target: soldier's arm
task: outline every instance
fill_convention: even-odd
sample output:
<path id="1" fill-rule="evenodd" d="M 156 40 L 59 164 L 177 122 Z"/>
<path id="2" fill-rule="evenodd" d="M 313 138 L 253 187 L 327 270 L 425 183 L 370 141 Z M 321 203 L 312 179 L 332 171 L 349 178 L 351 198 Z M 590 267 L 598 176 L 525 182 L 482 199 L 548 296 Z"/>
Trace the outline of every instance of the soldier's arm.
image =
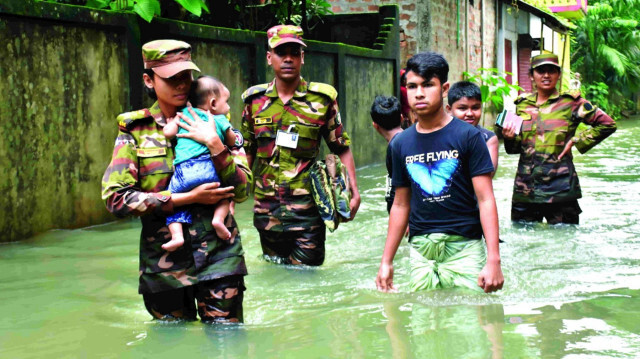
<path id="1" fill-rule="evenodd" d="M 251 104 L 245 104 L 242 115 L 241 126 L 241 133 L 244 139 L 243 148 L 245 149 L 247 161 L 249 168 L 252 168 L 254 159 L 256 152 L 257 148 L 255 139 L 255 135 L 253 127 L 251 108 Z"/>
<path id="2" fill-rule="evenodd" d="M 352 152 L 350 148 L 351 141 L 348 135 L 344 130 L 339 111 L 337 100 L 333 97 L 326 114 L 326 128 L 322 130 L 323 135 L 328 146 L 331 151 L 339 156 L 341 161 L 347 169 L 350 183 L 350 188 L 352 197 L 350 203 L 350 207 L 351 215 L 350 220 L 354 218 L 360 205 L 361 199 L 357 183 L 356 174 L 355 163 Z"/>
<path id="3" fill-rule="evenodd" d="M 514 122 L 506 123 L 502 131 L 504 142 L 504 147 L 507 154 L 520 154 L 522 149 L 521 147 L 522 133 L 516 134 L 516 130 Z M 514 102 L 516 106 L 516 115 L 521 116 L 522 114 L 519 108 L 518 104 L 525 100 L 526 96 L 519 96 Z"/>
<path id="4" fill-rule="evenodd" d="M 139 170 L 134 136 L 121 129 L 116 139 L 112 159 L 104 174 L 102 181 L 102 198 L 105 202 L 108 210 L 115 215 L 119 217 L 130 215 L 138 216 L 153 212 L 161 213 L 173 213 L 173 205 L 169 191 L 154 192 L 143 192 L 138 185 L 138 176 Z"/>
<path id="5" fill-rule="evenodd" d="M 225 149 L 219 153 L 212 155 L 212 159 L 217 172 L 222 182 L 229 184 L 234 186 L 233 193 L 234 195 L 233 200 L 236 202 L 243 202 L 248 198 L 250 188 L 249 184 L 252 183 L 252 173 L 247 161 L 247 157 L 243 148 L 238 149 L 234 148 L 230 150 L 226 146 Z"/>
<path id="6" fill-rule="evenodd" d="M 522 140 L 521 134 L 515 135 L 515 128 L 508 125 L 503 128 L 502 132 L 504 140 L 504 146 L 506 153 L 511 154 L 519 154 L 521 151 L 521 138 Z"/>
<path id="7" fill-rule="evenodd" d="M 572 137 L 571 140 L 580 153 L 585 153 L 606 138 L 616 131 L 617 127 L 615 122 L 610 116 L 600 109 L 595 107 L 587 100 L 581 98 L 574 106 L 574 116 L 581 121 L 591 126 L 591 127 Z"/>

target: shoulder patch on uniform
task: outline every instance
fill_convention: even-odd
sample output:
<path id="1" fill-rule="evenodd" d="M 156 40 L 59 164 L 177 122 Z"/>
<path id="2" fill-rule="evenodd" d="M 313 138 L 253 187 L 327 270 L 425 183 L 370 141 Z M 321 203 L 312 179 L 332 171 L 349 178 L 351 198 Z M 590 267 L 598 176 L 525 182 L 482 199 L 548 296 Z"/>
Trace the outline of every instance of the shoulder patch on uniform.
<path id="1" fill-rule="evenodd" d="M 574 90 L 569 90 L 565 92 L 561 93 L 563 94 L 561 95 L 568 96 L 574 99 L 578 99 L 581 95 L 581 94 L 580 90 L 576 89 Z"/>
<path id="2" fill-rule="evenodd" d="M 527 99 L 528 96 L 532 94 L 526 93 L 524 93 L 520 95 L 514 100 L 515 105 Z"/>
<path id="3" fill-rule="evenodd" d="M 580 105 L 577 112 L 577 116 L 580 118 L 584 119 L 590 116 L 594 113 L 596 109 L 590 102 L 586 101 Z"/>
<path id="4" fill-rule="evenodd" d="M 118 126 L 122 128 L 128 128 L 131 124 L 137 120 L 145 118 L 150 116 L 150 113 L 148 109 L 143 109 L 141 110 L 133 111 L 120 114 L 117 118 Z"/>
<path id="5" fill-rule="evenodd" d="M 327 96 L 333 101 L 337 98 L 338 93 L 334 87 L 328 84 L 315 82 L 310 82 L 308 86 L 308 91 L 319 93 L 323 94 Z"/>
<path id="6" fill-rule="evenodd" d="M 235 129 L 232 129 L 236 137 L 235 142 L 233 147 L 236 148 L 242 148 L 244 143 L 244 139 L 242 135 L 240 130 L 233 128 Z"/>
<path id="7" fill-rule="evenodd" d="M 243 102 L 246 102 L 246 100 L 253 96 L 257 94 L 262 94 L 266 92 L 269 84 L 267 82 L 266 84 L 262 84 L 253 86 L 243 92 L 241 96 Z"/>

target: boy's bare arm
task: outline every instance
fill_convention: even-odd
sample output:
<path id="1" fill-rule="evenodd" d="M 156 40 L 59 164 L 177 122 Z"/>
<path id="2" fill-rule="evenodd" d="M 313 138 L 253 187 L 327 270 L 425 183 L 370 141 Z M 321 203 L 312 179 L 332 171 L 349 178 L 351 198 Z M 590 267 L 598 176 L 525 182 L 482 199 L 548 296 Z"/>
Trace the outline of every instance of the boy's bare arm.
<path id="1" fill-rule="evenodd" d="M 227 147 L 230 148 L 235 146 L 236 139 L 236 135 L 231 126 L 226 130 L 225 135 L 225 140 L 224 142 Z"/>
<path id="2" fill-rule="evenodd" d="M 494 136 L 486 142 L 494 169 L 495 170 L 491 173 L 491 177 L 493 178 L 497 170 L 498 166 L 498 162 L 499 142 L 497 136 Z"/>
<path id="3" fill-rule="evenodd" d="M 478 284 L 486 293 L 496 291 L 502 288 L 504 280 L 503 274 L 501 268 L 501 262 L 499 250 L 499 229 L 497 211 L 495 200 L 493 192 L 491 176 L 487 173 L 472 178 L 473 187 L 477 198 L 480 215 L 480 219 L 487 247 L 487 262 L 478 277 Z"/>
<path id="4" fill-rule="evenodd" d="M 410 201 L 411 191 L 409 187 L 396 187 L 394 202 L 390 212 L 387 238 L 379 270 L 376 279 L 376 285 L 378 289 L 383 292 L 392 291 L 396 289 L 393 285 L 393 260 L 405 232 L 410 211 Z"/>

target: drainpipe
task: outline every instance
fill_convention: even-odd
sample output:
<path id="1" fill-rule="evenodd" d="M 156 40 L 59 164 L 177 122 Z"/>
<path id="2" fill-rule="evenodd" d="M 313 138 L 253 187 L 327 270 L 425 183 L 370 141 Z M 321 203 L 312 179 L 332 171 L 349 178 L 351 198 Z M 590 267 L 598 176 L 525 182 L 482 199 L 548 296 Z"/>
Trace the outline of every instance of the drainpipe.
<path id="1" fill-rule="evenodd" d="M 468 34 L 468 30 L 469 26 L 468 19 L 468 0 L 464 0 L 465 18 L 464 24 L 465 26 L 464 34 L 465 38 L 464 40 L 465 52 L 464 50 L 465 58 L 465 71 L 468 72 L 469 70 L 469 55 Z"/>
<path id="2" fill-rule="evenodd" d="M 481 68 L 484 68 L 484 31 L 485 31 L 484 27 L 485 15 L 485 10 L 486 0 L 483 0 L 480 2 L 481 6 L 481 40 Z"/>

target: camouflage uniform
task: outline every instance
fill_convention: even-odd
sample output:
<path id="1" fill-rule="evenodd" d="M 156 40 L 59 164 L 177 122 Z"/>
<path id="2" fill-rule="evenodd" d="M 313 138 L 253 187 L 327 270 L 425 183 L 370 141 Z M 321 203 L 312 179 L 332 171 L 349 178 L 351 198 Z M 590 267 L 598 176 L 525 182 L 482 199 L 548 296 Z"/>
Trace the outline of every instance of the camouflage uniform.
<path id="1" fill-rule="evenodd" d="M 567 141 L 571 138 L 580 153 L 584 153 L 596 145 L 616 130 L 616 123 L 605 113 L 580 96 L 579 92 L 554 93 L 544 104 L 536 105 L 537 94 L 525 94 L 516 99 L 516 113 L 524 119 L 521 133 L 511 140 L 505 138 L 504 144 L 507 154 L 520 154 L 514 187 L 512 203 L 544 204 L 574 202 L 577 209 L 576 218 L 580 211 L 576 200 L 582 196 L 577 174 L 570 154 L 565 155 L 561 160 L 556 159 L 564 148 Z M 593 127 L 576 135 L 576 129 L 581 121 Z M 512 217 L 516 215 L 512 210 Z"/>
<path id="2" fill-rule="evenodd" d="M 244 146 L 248 154 L 255 158 L 255 170 L 257 174 L 254 186 L 255 197 L 254 214 L 254 225 L 261 233 L 261 240 L 265 254 L 280 256 L 284 253 L 265 242 L 275 242 L 287 232 L 305 233 L 321 231 L 322 238 L 315 240 L 313 245 L 324 245 L 324 237 L 325 229 L 312 196 L 309 169 L 316 160 L 322 135 L 332 153 L 340 154 L 349 148 L 350 140 L 341 123 L 337 102 L 337 93 L 331 85 L 312 82 L 308 84 L 302 78 L 293 98 L 285 104 L 278 96 L 275 86 L 275 80 L 270 83 L 251 87 L 243 93 L 242 98 L 245 103 L 241 130 L 245 141 Z M 287 131 L 293 124 L 292 132 L 298 133 L 299 139 L 295 150 L 275 145 L 277 130 Z M 292 234 L 299 245 L 304 247 L 309 240 L 308 236 Z M 265 237 L 271 235 L 271 240 Z"/>
<path id="3" fill-rule="evenodd" d="M 163 131 L 166 121 L 157 102 L 147 109 L 121 114 L 118 118 L 119 133 L 116 139 L 111 162 L 105 172 L 102 182 L 102 196 L 109 211 L 119 217 L 132 215 L 140 217 L 142 224 L 140 240 L 140 266 L 139 293 L 143 294 L 147 308 L 154 317 L 168 319 L 177 317 L 195 319 L 194 296 L 198 297 L 200 317 L 204 321 L 212 320 L 229 315 L 238 315 L 237 319 L 242 320 L 241 310 L 243 283 L 242 277 L 247 274 L 239 232 L 234 218 L 230 215 L 226 218 L 226 225 L 231 233 L 231 239 L 227 241 L 219 240 L 210 224 L 215 206 L 192 205 L 193 225 L 183 227 L 185 245 L 172 252 L 164 251 L 160 246 L 170 240 L 171 236 L 165 222 L 166 216 L 174 211 L 170 193 L 167 188 L 173 172 L 174 144 L 165 138 Z M 241 202 L 248 198 L 248 184 L 253 178 L 242 149 L 232 151 L 227 150 L 213 157 L 212 161 L 222 181 L 234 184 L 234 201 Z M 170 40 L 157 40 L 168 41 L 170 46 L 190 46 L 186 43 Z M 179 311 L 170 305 L 176 302 L 185 301 Z M 231 300 L 236 302 L 236 307 L 224 310 Z M 187 55 L 181 54 L 179 60 L 184 61 Z"/>

